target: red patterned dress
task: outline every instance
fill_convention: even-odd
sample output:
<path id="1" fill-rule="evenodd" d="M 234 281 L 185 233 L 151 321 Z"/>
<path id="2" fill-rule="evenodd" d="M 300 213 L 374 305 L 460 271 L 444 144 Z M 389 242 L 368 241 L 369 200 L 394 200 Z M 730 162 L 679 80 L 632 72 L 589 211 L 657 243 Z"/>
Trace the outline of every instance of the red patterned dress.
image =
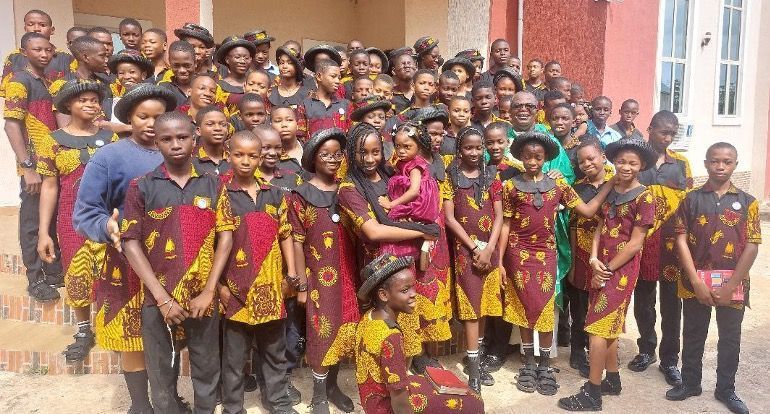
<path id="1" fill-rule="evenodd" d="M 93 136 L 74 136 L 60 129 L 49 134 L 44 140 L 38 151 L 37 172 L 43 176 L 58 178 L 58 204 L 56 225 L 61 254 L 61 260 L 65 275 L 65 285 L 67 292 L 66 304 L 73 307 L 87 307 L 93 302 L 93 285 L 103 266 L 106 245 L 88 240 L 76 232 L 72 224 L 72 215 L 77 194 L 85 166 L 96 151 L 105 145 L 118 139 L 117 135 L 108 130 L 100 130 Z"/>
<path id="2" fill-rule="evenodd" d="M 409 402 L 414 413 L 438 414 L 445 413 L 484 413 L 483 402 L 475 392 L 464 396 L 442 394 L 438 394 L 427 378 L 419 375 L 411 375 L 407 374 L 406 359 L 403 347 L 403 336 L 398 324 L 390 321 L 372 319 L 370 311 L 363 315 L 356 332 L 356 379 L 358 386 L 361 404 L 366 414 L 388 414 L 393 412 L 390 396 L 390 391 L 407 389 Z"/>
<path id="3" fill-rule="evenodd" d="M 335 203 L 336 191 L 322 191 L 310 183 L 304 183 L 297 187 L 289 198 L 288 220 L 291 226 L 294 240 L 303 244 L 308 284 L 308 297 L 306 305 L 307 335 L 306 359 L 311 366 L 327 366 L 336 365 L 344 357 L 353 355 L 355 344 L 355 330 L 360 316 L 355 291 L 355 256 L 352 241 L 342 224 L 335 205 L 334 211 L 330 209 Z"/>
<path id="4" fill-rule="evenodd" d="M 503 318 L 514 325 L 543 332 L 551 332 L 554 328 L 554 309 L 557 260 L 555 233 L 555 222 L 559 204 L 571 209 L 581 203 L 579 196 L 564 180 L 553 180 L 546 176 L 539 182 L 526 181 L 521 175 L 517 175 L 505 182 L 503 192 L 503 213 L 505 218 L 511 218 L 510 232 L 503 260 L 509 281 L 505 284 Z"/>
<path id="5" fill-rule="evenodd" d="M 575 234 L 575 239 L 572 249 L 573 249 L 574 261 L 573 279 L 571 283 L 574 287 L 588 292 L 592 275 L 592 269 L 589 263 L 594 235 L 598 222 L 596 217 L 588 218 L 575 214 L 570 214 L 570 225 L 571 229 Z M 589 202 L 599 193 L 599 188 L 595 187 L 585 176 L 574 182 L 573 187 L 585 204 Z M 605 173 L 604 182 L 606 182 L 612 177 L 613 173 L 612 167 L 605 168 Z"/>
<path id="6" fill-rule="evenodd" d="M 471 251 L 458 240 L 454 240 L 454 255 L 455 287 L 458 315 L 459 320 L 474 320 L 486 316 L 502 316 L 502 310 L 500 280 L 500 272 L 497 266 L 490 272 L 479 272 L 473 265 L 473 257 Z M 457 182 L 451 185 L 451 193 L 454 206 L 454 216 L 473 241 L 488 242 L 494 220 L 494 203 L 502 200 L 502 182 L 498 179 L 492 180 L 490 187 L 482 195 L 481 204 L 476 199 L 476 189 L 480 184 L 478 178 L 470 179 L 460 172 Z M 497 264 L 499 259 L 496 248 L 491 258 L 491 263 Z"/>
<path id="7" fill-rule="evenodd" d="M 624 248 L 631 237 L 634 227 L 652 227 L 655 217 L 655 204 L 653 195 L 646 187 L 640 186 L 623 194 L 618 193 L 612 190 L 602 205 L 600 215 L 604 219 L 601 231 L 598 259 L 607 264 Z M 597 289 L 589 288 L 589 302 L 585 325 L 585 332 L 608 339 L 618 338 L 624 330 L 626 312 L 638 278 L 640 269 L 641 251 L 625 264 L 613 272 L 613 276 L 608 280 L 603 288 Z"/>

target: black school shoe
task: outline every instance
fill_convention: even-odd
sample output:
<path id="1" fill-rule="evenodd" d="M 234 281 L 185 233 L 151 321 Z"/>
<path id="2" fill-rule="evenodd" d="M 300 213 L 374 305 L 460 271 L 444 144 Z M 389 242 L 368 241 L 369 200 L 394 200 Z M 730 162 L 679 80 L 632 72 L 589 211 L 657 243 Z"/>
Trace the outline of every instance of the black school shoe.
<path id="1" fill-rule="evenodd" d="M 665 367 L 663 366 L 659 366 L 659 370 L 663 373 L 666 381 L 670 386 L 676 386 L 682 384 L 682 377 L 680 371 L 677 366 L 669 366 Z"/>
<path id="2" fill-rule="evenodd" d="M 43 280 L 38 280 L 30 285 L 27 290 L 30 296 L 34 299 L 39 302 L 51 302 L 60 299 L 60 295 L 58 291 L 54 288 L 49 285 Z"/>
<path id="3" fill-rule="evenodd" d="M 715 391 L 714 395 L 716 399 L 724 404 L 732 413 L 739 414 L 749 414 L 749 410 L 745 403 L 736 395 L 734 391 L 730 391 L 725 393 L 719 393 Z"/>
<path id="4" fill-rule="evenodd" d="M 657 362 L 657 358 L 653 355 L 642 353 L 640 353 L 633 358 L 628 364 L 628 368 L 632 371 L 637 372 L 643 372 L 653 363 Z"/>
<path id="5" fill-rule="evenodd" d="M 666 392 L 665 398 L 670 401 L 683 401 L 689 398 L 694 396 L 698 396 L 702 394 L 702 388 L 699 386 L 691 386 L 680 384 Z"/>
<path id="6" fill-rule="evenodd" d="M 559 399 L 558 406 L 564 410 L 576 412 L 597 411 L 602 411 L 602 404 L 601 395 L 597 398 L 591 396 L 588 390 L 589 383 L 587 383 L 580 388 L 579 392 L 571 396 Z"/>
<path id="7" fill-rule="evenodd" d="M 570 354 L 570 367 L 578 371 L 581 377 L 588 379 L 590 371 L 590 368 L 588 360 L 585 354 Z"/>
<path id="8" fill-rule="evenodd" d="M 53 275 L 46 275 L 45 278 L 45 282 L 50 286 L 54 288 L 60 288 L 65 286 L 64 277 L 64 275 L 60 273 L 61 274 Z"/>
<path id="9" fill-rule="evenodd" d="M 505 357 L 493 354 L 488 354 L 483 357 L 480 366 L 482 370 L 490 373 L 498 371 L 504 364 L 506 359 Z"/>
<path id="10" fill-rule="evenodd" d="M 495 384 L 495 380 L 493 376 L 480 365 L 480 375 L 479 379 L 481 385 L 486 386 L 492 386 Z M 463 367 L 463 373 L 469 376 L 468 365 L 468 358 L 467 356 L 462 359 Z"/>

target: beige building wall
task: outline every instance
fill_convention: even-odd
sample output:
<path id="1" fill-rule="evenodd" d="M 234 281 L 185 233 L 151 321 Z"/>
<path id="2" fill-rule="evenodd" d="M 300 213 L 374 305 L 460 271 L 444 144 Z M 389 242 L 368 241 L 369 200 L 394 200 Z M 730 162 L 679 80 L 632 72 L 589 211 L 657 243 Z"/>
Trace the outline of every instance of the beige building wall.
<path id="1" fill-rule="evenodd" d="M 33 9 L 37 9 L 45 11 L 52 17 L 53 25 L 56 29 L 51 40 L 56 45 L 61 48 L 66 44 L 66 32 L 73 24 L 73 13 L 72 0 L 13 0 L 13 13 L 15 25 L 16 40 L 18 41 L 24 33 L 23 18 L 27 11 Z"/>
<path id="2" fill-rule="evenodd" d="M 404 23 L 405 13 L 405 0 L 394 0 L 385 2 L 374 0 L 358 0 L 355 8 L 357 25 L 354 35 L 368 47 L 373 46 L 382 49 L 392 49 L 401 47 L 405 45 L 405 27 Z"/>
<path id="3" fill-rule="evenodd" d="M 405 17 L 404 21 L 405 31 L 404 45 L 413 46 L 416 40 L 423 36 L 430 35 L 440 41 L 439 47 L 443 56 L 447 56 L 448 24 L 448 10 L 449 0 L 405 0 Z"/>
<path id="4" fill-rule="evenodd" d="M 161 29 L 165 29 L 165 8 L 163 0 L 140 0 L 118 1 L 90 0 L 72 0 L 72 6 L 75 13 L 115 17 L 121 19 L 127 17 L 131 17 L 140 20 L 144 20 L 152 22 L 152 26 Z"/>

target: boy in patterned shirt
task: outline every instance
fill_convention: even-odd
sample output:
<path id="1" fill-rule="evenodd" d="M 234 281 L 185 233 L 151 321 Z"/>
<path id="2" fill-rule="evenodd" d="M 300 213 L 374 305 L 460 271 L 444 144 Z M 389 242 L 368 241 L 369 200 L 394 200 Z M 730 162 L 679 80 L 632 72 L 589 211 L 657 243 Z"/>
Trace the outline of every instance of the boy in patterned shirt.
<path id="1" fill-rule="evenodd" d="M 215 299 L 217 282 L 226 264 L 232 242 L 232 223 L 227 219 L 228 199 L 217 177 L 199 173 L 190 161 L 194 145 L 193 125 L 183 113 L 170 112 L 159 116 L 154 125 L 156 144 L 165 161 L 153 171 L 132 181 L 127 192 L 121 229 L 124 254 L 144 285 L 144 305 L 142 309 L 142 335 L 153 406 L 157 412 L 176 413 L 179 408 L 175 399 L 179 364 L 177 337 L 183 333 L 189 350 L 196 411 L 213 412 L 216 405 L 216 392 L 220 375 L 219 340 L 219 311 Z"/>
<path id="2" fill-rule="evenodd" d="M 683 299 L 683 315 L 682 384 L 676 386 L 666 393 L 666 399 L 678 401 L 701 394 L 702 360 L 713 306 L 715 308 L 719 340 L 717 347 L 717 377 L 714 395 L 733 413 L 749 413 L 748 407 L 735 395 L 735 378 L 739 361 L 741 329 L 745 307 L 749 305 L 749 271 L 757 256 L 761 237 L 758 200 L 733 185 L 731 177 L 738 163 L 736 147 L 726 142 L 718 142 L 708 148 L 704 162 L 709 178 L 705 184 L 687 194 L 675 218 L 676 247 L 684 273 L 678 284 L 678 296 Z M 732 270 L 732 278 L 724 279 L 721 287 L 708 287 L 697 274 L 697 270 Z M 733 294 L 740 287 L 744 292 L 744 301 L 733 300 Z"/>

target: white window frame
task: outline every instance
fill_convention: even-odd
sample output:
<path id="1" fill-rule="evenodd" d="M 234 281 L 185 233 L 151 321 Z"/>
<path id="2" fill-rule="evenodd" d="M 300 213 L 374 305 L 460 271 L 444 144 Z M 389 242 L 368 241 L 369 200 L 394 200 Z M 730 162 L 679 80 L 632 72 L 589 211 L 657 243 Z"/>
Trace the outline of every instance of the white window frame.
<path id="1" fill-rule="evenodd" d="M 742 7 L 738 7 L 725 4 L 725 0 L 719 0 L 719 20 L 716 38 L 717 49 L 715 62 L 713 120 L 713 125 L 741 125 L 743 118 L 743 98 L 744 58 L 745 43 L 747 26 L 746 22 L 749 9 L 749 0 L 742 0 Z M 724 16 L 725 7 L 741 10 L 741 20 L 739 46 L 739 53 L 738 60 L 722 59 L 722 27 Z M 732 115 L 719 113 L 719 98 L 720 70 L 722 64 L 734 64 L 738 66 L 738 83 L 736 87 L 736 114 Z M 729 42 L 727 46 L 729 48 Z"/>
<path id="2" fill-rule="evenodd" d="M 662 77 L 662 63 L 665 61 L 674 63 L 683 63 L 685 67 L 683 83 L 683 97 L 681 105 L 681 112 L 676 113 L 680 120 L 687 118 L 689 110 L 692 62 L 692 53 L 695 43 L 693 34 L 694 26 L 696 0 L 689 0 L 687 13 L 688 13 L 685 44 L 686 49 L 684 58 L 676 58 L 662 57 L 665 23 L 665 0 L 659 2 L 658 26 L 659 28 L 658 32 L 655 77 L 655 93 L 653 103 L 656 112 L 660 110 L 660 95 L 661 89 L 660 85 Z"/>

